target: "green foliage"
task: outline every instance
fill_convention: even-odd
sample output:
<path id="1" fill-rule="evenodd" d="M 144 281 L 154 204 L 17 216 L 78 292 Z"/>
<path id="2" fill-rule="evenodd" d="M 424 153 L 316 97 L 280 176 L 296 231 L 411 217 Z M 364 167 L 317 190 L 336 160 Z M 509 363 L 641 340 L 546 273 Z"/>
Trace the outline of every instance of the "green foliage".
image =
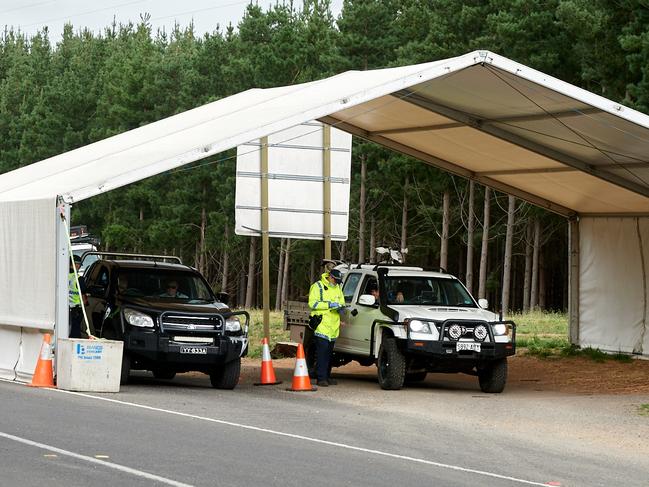
<path id="1" fill-rule="evenodd" d="M 642 404 L 638 406 L 638 410 L 639 414 L 645 416 L 649 416 L 649 404 Z"/>
<path id="2" fill-rule="evenodd" d="M 603 0 L 401 0 L 345 0 L 340 16 L 334 20 L 328 0 L 277 3 L 266 10 L 251 2 L 238 25 L 197 37 L 192 25 L 175 27 L 170 33 L 154 32 L 148 23 L 108 26 L 101 35 L 66 24 L 61 39 L 50 40 L 46 31 L 30 37 L 8 29 L 0 39 L 0 172 L 8 171 L 257 86 L 263 88 L 315 80 L 349 69 L 362 70 L 431 61 L 487 48 L 557 77 L 645 111 L 649 110 L 649 13 L 643 4 L 629 0 L 610 2 Z M 83 223 L 102 238 L 106 250 L 175 253 L 194 266 L 201 264 L 209 282 L 221 289 L 226 254 L 229 258 L 226 287 L 237 305 L 247 273 L 249 239 L 234 235 L 234 151 L 230 151 L 79 203 L 73 209 L 73 223 Z M 360 172 L 361 158 L 367 162 L 365 248 L 369 247 L 370 221 L 374 224 L 376 245 L 399 247 L 401 240 L 402 204 L 407 201 L 408 263 L 431 267 L 439 266 L 442 193 L 451 193 L 451 230 L 448 270 L 463 278 L 466 246 L 467 182 L 403 155 L 355 138 L 353 152 L 349 241 L 335 246 L 335 253 L 355 262 L 358 257 Z M 556 288 L 548 290 L 550 308 L 564 309 L 562 282 L 565 277 L 565 223 L 558 217 L 519 203 L 514 254 L 520 265 L 513 283 L 513 301 L 520 308 L 524 251 L 525 226 L 531 217 L 539 217 L 543 225 L 546 269 L 560 269 L 549 280 Z M 565 314 L 533 314 L 516 316 L 521 341 L 531 339 L 532 350 L 561 347 L 560 343 L 542 344 L 568 334 Z M 321 242 L 293 241 L 288 296 L 302 296 L 309 285 L 312 262 L 317 275 L 322 251 Z M 498 304 L 502 275 L 501 251 L 504 243 L 504 199 L 497 194 L 491 201 L 492 218 L 488 288 L 489 300 Z M 480 254 L 482 189 L 478 184 L 475 197 L 476 223 L 474 255 Z M 271 242 L 271 272 L 277 272 L 279 241 Z"/>

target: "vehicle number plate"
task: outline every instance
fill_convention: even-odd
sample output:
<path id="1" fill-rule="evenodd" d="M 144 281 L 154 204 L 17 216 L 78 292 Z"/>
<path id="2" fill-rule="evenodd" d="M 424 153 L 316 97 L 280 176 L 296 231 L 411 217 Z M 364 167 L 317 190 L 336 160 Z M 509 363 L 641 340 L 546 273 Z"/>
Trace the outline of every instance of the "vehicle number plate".
<path id="1" fill-rule="evenodd" d="M 462 351 L 466 350 L 469 351 L 480 352 L 481 350 L 481 344 L 479 343 L 463 342 L 457 342 L 456 347 L 456 351 Z"/>
<path id="2" fill-rule="evenodd" d="M 180 353 L 183 354 L 207 354 L 207 348 L 205 347 L 181 347 L 180 349 Z"/>
<path id="3" fill-rule="evenodd" d="M 201 344 L 208 344 L 212 345 L 214 342 L 213 338 L 201 337 L 179 336 L 173 336 L 172 339 L 177 342 L 181 342 Z"/>

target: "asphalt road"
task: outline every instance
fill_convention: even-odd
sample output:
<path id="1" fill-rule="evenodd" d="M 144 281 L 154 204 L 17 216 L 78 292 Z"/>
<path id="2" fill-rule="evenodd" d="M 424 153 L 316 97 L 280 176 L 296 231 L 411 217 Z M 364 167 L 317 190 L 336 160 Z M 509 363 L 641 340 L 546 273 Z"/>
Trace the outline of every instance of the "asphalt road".
<path id="1" fill-rule="evenodd" d="M 566 448 L 553 430 L 544 441 L 542 428 L 529 435 L 512 433 L 512 428 L 505 428 L 500 408 L 503 403 L 521 401 L 516 397 L 481 395 L 464 390 L 452 391 L 423 387 L 393 392 L 378 391 L 373 381 L 343 377 L 339 385 L 313 393 L 286 392 L 286 384 L 259 388 L 245 382 L 233 391 L 218 391 L 209 387 L 209 380 L 202 376 L 180 376 L 171 382 L 158 381 L 143 375 L 116 394 L 78 394 L 46 389 L 33 389 L 20 384 L 0 382 L 0 486 L 137 486 L 141 485 L 246 486 L 254 485 L 447 486 L 494 486 L 549 485 L 576 486 L 647 486 L 649 466 L 642 455 L 615 452 L 615 438 L 610 438 L 608 448 L 586 440 L 577 447 L 571 433 L 566 438 Z"/>

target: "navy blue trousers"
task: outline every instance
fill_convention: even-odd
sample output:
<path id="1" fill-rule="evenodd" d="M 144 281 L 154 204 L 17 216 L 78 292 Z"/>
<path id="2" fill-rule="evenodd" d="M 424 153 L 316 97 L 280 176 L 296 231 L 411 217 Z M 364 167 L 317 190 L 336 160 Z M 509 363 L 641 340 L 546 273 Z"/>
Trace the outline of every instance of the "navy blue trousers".
<path id="1" fill-rule="evenodd" d="M 335 342 L 335 340 L 330 341 L 317 335 L 313 337 L 315 342 L 316 350 L 316 367 L 317 379 L 320 381 L 328 379 L 331 373 L 331 359 Z"/>

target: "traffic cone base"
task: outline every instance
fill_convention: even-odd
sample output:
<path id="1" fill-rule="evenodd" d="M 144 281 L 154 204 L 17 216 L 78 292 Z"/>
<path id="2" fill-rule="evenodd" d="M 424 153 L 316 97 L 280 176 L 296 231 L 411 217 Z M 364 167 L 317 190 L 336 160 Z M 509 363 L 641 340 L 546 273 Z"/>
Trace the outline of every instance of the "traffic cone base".
<path id="1" fill-rule="evenodd" d="M 268 342 L 267 338 L 262 338 L 262 358 L 261 377 L 261 381 L 253 384 L 257 386 L 264 385 L 274 385 L 281 384 L 282 381 L 277 381 L 274 371 L 270 354 Z"/>
<path id="2" fill-rule="evenodd" d="M 317 387 L 313 386 L 310 381 L 303 346 L 302 344 L 298 344 L 296 363 L 292 383 L 292 387 L 287 389 L 288 391 L 299 392 L 316 391 Z"/>
<path id="3" fill-rule="evenodd" d="M 32 379 L 31 383 L 27 384 L 31 387 L 54 387 L 53 372 L 53 356 L 51 346 L 51 335 L 47 333 L 43 336 L 43 341 L 35 370 Z"/>

